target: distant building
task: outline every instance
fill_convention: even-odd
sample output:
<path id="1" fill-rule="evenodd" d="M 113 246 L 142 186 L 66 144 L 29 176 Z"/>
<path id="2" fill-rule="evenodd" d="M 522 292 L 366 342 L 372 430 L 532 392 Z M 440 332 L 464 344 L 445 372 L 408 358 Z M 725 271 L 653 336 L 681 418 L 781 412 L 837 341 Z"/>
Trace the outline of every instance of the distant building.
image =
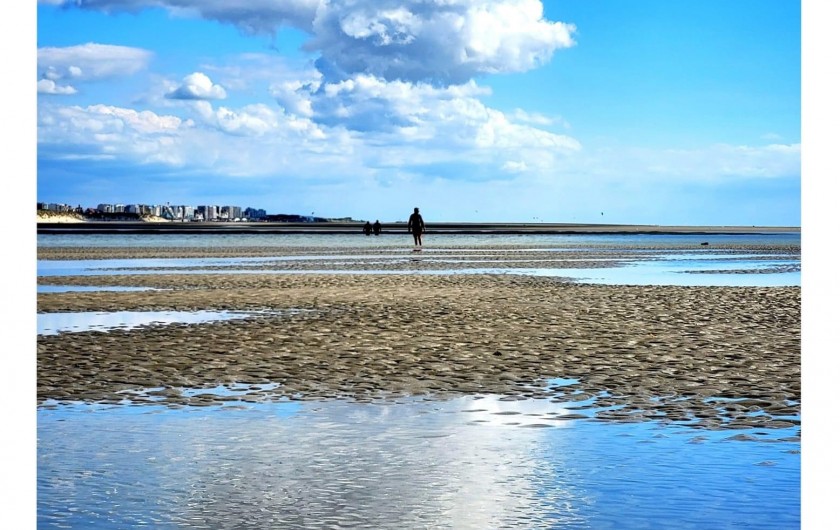
<path id="1" fill-rule="evenodd" d="M 216 221 L 219 217 L 219 207 L 215 205 L 205 205 L 198 207 L 198 211 L 201 215 L 202 219 L 206 221 Z"/>
<path id="2" fill-rule="evenodd" d="M 196 213 L 196 207 L 192 206 L 187 206 L 185 205 L 178 207 L 180 210 L 180 218 L 184 220 L 194 220 Z"/>
<path id="3" fill-rule="evenodd" d="M 163 218 L 173 221 L 177 220 L 181 220 L 181 217 L 176 212 L 176 208 L 172 207 L 167 204 L 167 205 L 159 207 L 159 211 L 158 215 Z"/>
<path id="4" fill-rule="evenodd" d="M 73 211 L 75 209 L 71 206 L 66 204 L 54 203 L 41 203 L 42 209 L 47 210 L 53 212 L 61 213 L 65 213 Z"/>
<path id="5" fill-rule="evenodd" d="M 228 220 L 232 220 L 237 219 L 242 217 L 242 208 L 237 206 L 224 206 L 222 208 L 223 216 Z"/>
<path id="6" fill-rule="evenodd" d="M 244 208 L 243 215 L 244 217 L 251 220 L 261 220 L 265 218 L 267 214 L 264 209 L 257 209 L 250 207 Z"/>

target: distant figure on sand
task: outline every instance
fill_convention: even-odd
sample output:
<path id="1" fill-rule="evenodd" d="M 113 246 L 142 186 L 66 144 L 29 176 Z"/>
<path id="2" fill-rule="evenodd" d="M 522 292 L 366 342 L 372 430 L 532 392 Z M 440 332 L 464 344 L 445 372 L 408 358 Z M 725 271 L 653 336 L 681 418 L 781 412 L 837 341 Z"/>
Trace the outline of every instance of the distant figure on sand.
<path id="1" fill-rule="evenodd" d="M 364 225 L 363 230 L 366 236 L 368 236 L 371 234 L 372 228 L 371 224 L 368 220 Z"/>
<path id="2" fill-rule="evenodd" d="M 413 212 L 410 216 L 408 222 L 408 231 L 413 234 L 415 247 L 422 247 L 422 233 L 425 232 L 425 224 L 423 219 L 419 212 L 419 208 L 415 207 Z M 414 249 L 419 251 L 419 248 Z"/>
<path id="3" fill-rule="evenodd" d="M 381 231 L 381 225 L 378 219 L 374 223 L 373 227 L 373 231 L 374 235 L 380 235 Z"/>

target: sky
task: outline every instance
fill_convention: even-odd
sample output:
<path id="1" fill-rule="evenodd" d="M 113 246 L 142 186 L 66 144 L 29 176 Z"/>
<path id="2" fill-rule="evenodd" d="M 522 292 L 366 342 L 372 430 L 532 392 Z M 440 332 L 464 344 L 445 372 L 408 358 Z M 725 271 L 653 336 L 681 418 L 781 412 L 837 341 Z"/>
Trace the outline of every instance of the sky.
<path id="1" fill-rule="evenodd" d="M 538 0 L 259 0 L 243 5 L 219 0 L 40 0 L 37 6 L 37 201 L 96 207 L 99 203 L 221 205 L 261 208 L 276 213 L 404 221 L 416 205 L 428 222 L 519 222 L 801 226 L 801 3 L 794 1 Z"/>

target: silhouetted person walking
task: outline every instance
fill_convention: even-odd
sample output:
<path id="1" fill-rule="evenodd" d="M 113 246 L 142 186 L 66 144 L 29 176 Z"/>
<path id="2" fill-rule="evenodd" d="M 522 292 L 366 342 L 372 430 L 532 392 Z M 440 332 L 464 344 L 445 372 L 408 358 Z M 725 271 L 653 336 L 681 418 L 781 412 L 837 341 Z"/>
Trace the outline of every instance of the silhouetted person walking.
<path id="1" fill-rule="evenodd" d="M 422 233 L 425 232 L 425 224 L 423 219 L 419 212 L 419 208 L 415 207 L 413 212 L 410 216 L 408 222 L 408 231 L 413 235 L 415 247 L 422 246 Z M 417 247 L 415 250 L 419 250 Z"/>
<path id="2" fill-rule="evenodd" d="M 371 234 L 372 228 L 371 224 L 368 220 L 364 225 L 363 230 L 366 236 L 368 236 Z"/>
<path id="3" fill-rule="evenodd" d="M 381 225 L 378 219 L 374 222 L 373 229 L 373 233 L 378 236 L 381 232 Z"/>

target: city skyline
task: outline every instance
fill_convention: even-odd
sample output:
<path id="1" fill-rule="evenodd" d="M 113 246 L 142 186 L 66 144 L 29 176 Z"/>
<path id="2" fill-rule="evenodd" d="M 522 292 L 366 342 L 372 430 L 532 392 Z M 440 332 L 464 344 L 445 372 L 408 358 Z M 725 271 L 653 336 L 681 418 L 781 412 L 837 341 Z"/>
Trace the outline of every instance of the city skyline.
<path id="1" fill-rule="evenodd" d="M 364 218 L 369 211 L 400 219 L 418 205 L 430 219 L 445 221 L 529 222 L 533 221 L 647 224 L 796 226 L 801 224 L 800 2 L 669 2 L 662 0 L 544 3 L 533 0 L 386 1 L 265 3 L 244 9 L 190 1 L 78 2 L 43 0 L 38 5 L 38 200 L 97 203 L 117 189 L 128 200 L 150 203 L 150 197 L 167 196 L 183 204 L 262 203 L 265 209 Z"/>
<path id="2" fill-rule="evenodd" d="M 123 203 L 101 203 L 94 205 L 71 204 L 64 202 L 51 202 L 37 201 L 37 210 L 58 213 L 79 213 L 91 216 L 94 212 L 104 214 L 125 213 L 163 217 L 167 219 L 188 220 L 198 218 L 204 220 L 231 219 L 250 219 L 257 220 L 273 216 L 283 216 L 307 218 L 316 218 L 315 211 L 308 215 L 297 212 L 268 212 L 264 208 L 227 204 L 174 204 L 170 202 L 140 203 L 135 202 Z M 341 220 L 349 220 L 349 217 L 342 217 Z"/>

